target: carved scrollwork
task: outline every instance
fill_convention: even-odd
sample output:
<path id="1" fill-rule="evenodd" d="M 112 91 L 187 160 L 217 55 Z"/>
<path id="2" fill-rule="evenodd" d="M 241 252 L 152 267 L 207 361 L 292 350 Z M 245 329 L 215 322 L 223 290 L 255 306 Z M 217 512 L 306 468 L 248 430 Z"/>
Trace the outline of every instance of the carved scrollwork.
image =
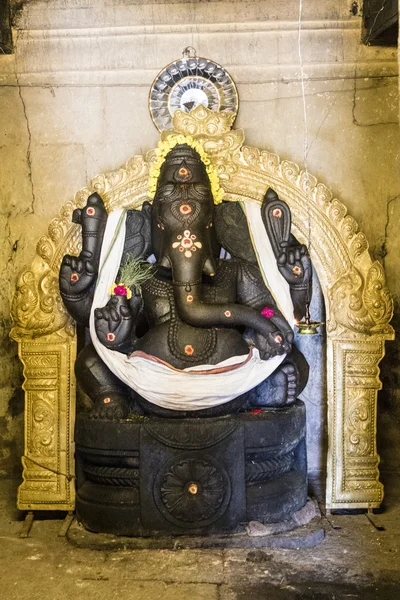
<path id="1" fill-rule="evenodd" d="M 280 160 L 278 155 L 272 153 L 267 151 L 262 151 L 260 156 L 262 166 L 265 171 L 270 173 L 274 175 L 278 172 L 279 164 Z"/>
<path id="2" fill-rule="evenodd" d="M 201 104 L 189 113 L 178 110 L 174 113 L 173 122 L 173 129 L 177 132 L 181 133 L 185 135 L 194 136 L 204 135 L 206 136 L 217 137 L 226 133 L 230 132 L 236 115 L 231 112 L 221 112 L 217 113 L 208 109 Z"/>
<path id="3" fill-rule="evenodd" d="M 27 337 L 34 338 L 58 331 L 64 328 L 68 331 L 73 332 L 73 325 L 72 321 L 63 305 L 58 286 L 58 276 L 51 269 L 44 267 L 41 274 L 40 268 L 24 271 L 18 279 L 17 288 L 12 305 L 11 312 L 14 324 L 11 335 L 16 340 Z"/>
<path id="4" fill-rule="evenodd" d="M 77 251 L 79 247 L 79 239 L 77 235 L 77 226 L 71 223 L 72 213 L 76 205 L 69 201 L 60 211 L 60 216 L 56 218 L 49 224 L 47 236 L 42 236 L 36 246 L 37 256 L 30 267 L 22 271 L 18 279 L 16 292 L 13 299 L 11 310 L 14 326 L 10 334 L 13 339 L 35 338 L 63 330 L 72 335 L 74 334 L 74 325 L 64 306 L 59 292 L 58 275 L 62 254 Z"/>
<path id="5" fill-rule="evenodd" d="M 55 404 L 57 391 L 53 390 L 45 391 L 35 392 L 32 401 L 32 417 L 31 440 L 31 451 L 35 456 L 42 457 L 51 457 L 55 456 L 55 442 L 54 438 L 55 432 L 55 424 L 56 418 L 55 414 L 56 408 Z"/>
<path id="6" fill-rule="evenodd" d="M 364 303 L 374 323 L 371 332 L 381 332 L 387 330 L 387 324 L 392 317 L 393 313 L 393 299 L 386 285 L 386 279 L 382 265 L 377 260 L 369 270 L 367 274 L 365 287 L 363 295 Z"/>
<path id="7" fill-rule="evenodd" d="M 135 208 L 140 208 L 141 204 L 148 198 L 147 182 L 149 173 L 149 159 L 152 155 L 147 156 L 147 162 L 142 156 L 138 155 L 129 159 L 124 167 L 112 172 L 100 175 L 91 181 L 91 189 L 99 194 L 102 198 L 107 211 L 110 212 L 118 207 Z"/>
<path id="8" fill-rule="evenodd" d="M 388 324 L 393 314 L 393 301 L 387 288 L 383 269 L 379 262 L 374 262 L 364 278 L 360 271 L 354 266 L 333 285 L 329 291 L 330 315 L 329 330 L 333 331 L 339 324 L 347 330 L 366 334 L 377 333 L 390 333 L 391 329 Z"/>
<path id="9" fill-rule="evenodd" d="M 221 181 L 230 179 L 234 174 L 238 172 L 239 167 L 235 163 L 234 158 L 239 152 L 244 140 L 244 134 L 243 130 L 232 130 L 231 128 L 235 115 L 232 113 L 216 113 L 207 109 L 204 106 L 200 105 L 190 113 L 185 113 L 179 110 L 175 112 L 173 119 L 173 130 L 162 131 L 161 140 L 166 140 L 172 135 L 180 134 L 195 137 L 203 146 L 213 164 L 217 169 Z M 148 159 L 153 156 L 148 154 Z"/>
<path id="10" fill-rule="evenodd" d="M 347 408 L 346 412 L 347 416 L 348 434 L 348 454 L 352 456 L 368 456 L 371 452 L 371 424 L 372 418 L 370 402 L 370 394 L 369 390 L 359 389 L 348 389 L 347 394 Z"/>

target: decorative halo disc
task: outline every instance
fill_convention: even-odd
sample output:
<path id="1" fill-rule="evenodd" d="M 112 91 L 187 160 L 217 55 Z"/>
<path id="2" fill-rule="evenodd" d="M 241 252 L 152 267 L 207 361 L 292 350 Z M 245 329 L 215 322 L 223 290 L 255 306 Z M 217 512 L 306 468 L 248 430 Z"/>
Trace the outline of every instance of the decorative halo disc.
<path id="1" fill-rule="evenodd" d="M 149 108 L 151 117 L 155 125 L 160 132 L 171 128 L 173 114 L 178 109 L 188 112 L 201 104 L 214 111 L 225 111 L 237 114 L 238 108 L 238 94 L 234 81 L 224 68 L 215 62 L 205 58 L 194 57 L 192 58 L 183 58 L 175 61 L 166 66 L 156 77 L 151 87 L 149 95 Z"/>

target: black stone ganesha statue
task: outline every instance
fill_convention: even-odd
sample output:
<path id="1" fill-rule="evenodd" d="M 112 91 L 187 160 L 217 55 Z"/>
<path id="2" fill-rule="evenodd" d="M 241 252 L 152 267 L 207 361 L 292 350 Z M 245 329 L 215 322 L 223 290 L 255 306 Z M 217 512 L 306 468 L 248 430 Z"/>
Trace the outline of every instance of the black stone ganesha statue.
<path id="1" fill-rule="evenodd" d="M 206 168 L 197 152 L 187 144 L 178 144 L 168 154 L 162 166 L 153 203 L 145 202 L 140 210 L 129 210 L 112 230 L 108 230 L 112 213 L 108 216 L 101 198 L 96 192 L 90 196 L 85 207 L 74 212 L 73 220 L 82 226 L 82 250 L 79 256 L 64 256 L 60 271 L 60 290 L 67 310 L 78 323 L 88 327 L 90 322 L 92 342 L 81 351 L 76 362 L 76 372 L 79 383 L 93 401 L 93 417 L 99 419 L 120 419 L 134 413 L 156 414 L 169 417 L 212 416 L 292 404 L 307 383 L 308 365 L 293 343 L 293 320 L 302 318 L 311 296 L 312 272 L 307 247 L 298 243 L 290 232 L 291 222 L 290 210 L 271 188 L 267 191 L 262 206 L 252 203 L 258 214 L 257 232 L 252 230 L 249 216 L 239 203 L 225 202 L 215 205 Z M 126 285 L 118 269 L 130 262 L 140 268 L 151 255 L 156 261 L 140 286 Z M 101 296 L 100 285 L 107 277 L 107 258 L 119 243 L 120 247 L 112 295 Z M 271 249 L 268 265 L 260 257 L 263 250 L 257 240 L 262 233 Z M 136 373 L 131 382 L 124 369 L 131 364 Z M 185 389 L 184 376 L 193 389 L 193 396 Z M 215 376 L 223 382 L 218 392 L 214 387 Z M 287 299 L 283 301 L 279 291 L 285 287 Z M 118 242 L 117 230 L 124 232 L 122 241 Z M 184 399 L 173 402 L 179 392 Z M 141 364 L 150 370 L 140 373 Z M 270 282 L 279 279 L 273 290 Z M 283 305 L 292 306 L 292 314 L 286 309 Z M 112 356 L 119 357 L 117 366 Z M 201 394 L 196 386 L 204 386 Z"/>

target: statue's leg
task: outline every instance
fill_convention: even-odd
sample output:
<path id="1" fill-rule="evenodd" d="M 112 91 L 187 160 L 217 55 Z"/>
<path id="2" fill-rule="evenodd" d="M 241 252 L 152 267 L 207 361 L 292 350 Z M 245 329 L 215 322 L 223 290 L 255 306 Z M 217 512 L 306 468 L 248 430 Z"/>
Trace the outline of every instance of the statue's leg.
<path id="1" fill-rule="evenodd" d="M 130 389 L 121 382 L 108 368 L 98 355 L 95 350 L 92 344 L 88 344 L 79 354 L 75 364 L 75 371 L 77 379 L 85 393 L 93 400 L 94 404 L 91 414 L 91 418 L 104 418 L 108 419 L 123 418 L 127 416 L 129 411 Z"/>
<path id="2" fill-rule="evenodd" d="M 292 350 L 285 358 L 279 367 L 264 381 L 248 393 L 248 408 L 265 407 L 281 407 L 293 403 L 305 387 L 308 379 L 309 369 L 308 363 L 302 353 L 293 345 Z"/>

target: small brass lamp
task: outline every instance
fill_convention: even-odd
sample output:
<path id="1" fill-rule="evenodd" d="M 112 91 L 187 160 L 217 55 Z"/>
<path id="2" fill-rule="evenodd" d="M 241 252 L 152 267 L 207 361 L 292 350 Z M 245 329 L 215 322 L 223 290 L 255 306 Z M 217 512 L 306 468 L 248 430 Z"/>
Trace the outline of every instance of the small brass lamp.
<path id="1" fill-rule="evenodd" d="M 305 311 L 305 316 L 303 320 L 299 322 L 296 322 L 296 326 L 298 329 L 298 333 L 304 335 L 314 335 L 319 333 L 318 328 L 325 323 L 322 322 L 311 321 L 309 308 L 309 303 L 307 301 Z"/>

